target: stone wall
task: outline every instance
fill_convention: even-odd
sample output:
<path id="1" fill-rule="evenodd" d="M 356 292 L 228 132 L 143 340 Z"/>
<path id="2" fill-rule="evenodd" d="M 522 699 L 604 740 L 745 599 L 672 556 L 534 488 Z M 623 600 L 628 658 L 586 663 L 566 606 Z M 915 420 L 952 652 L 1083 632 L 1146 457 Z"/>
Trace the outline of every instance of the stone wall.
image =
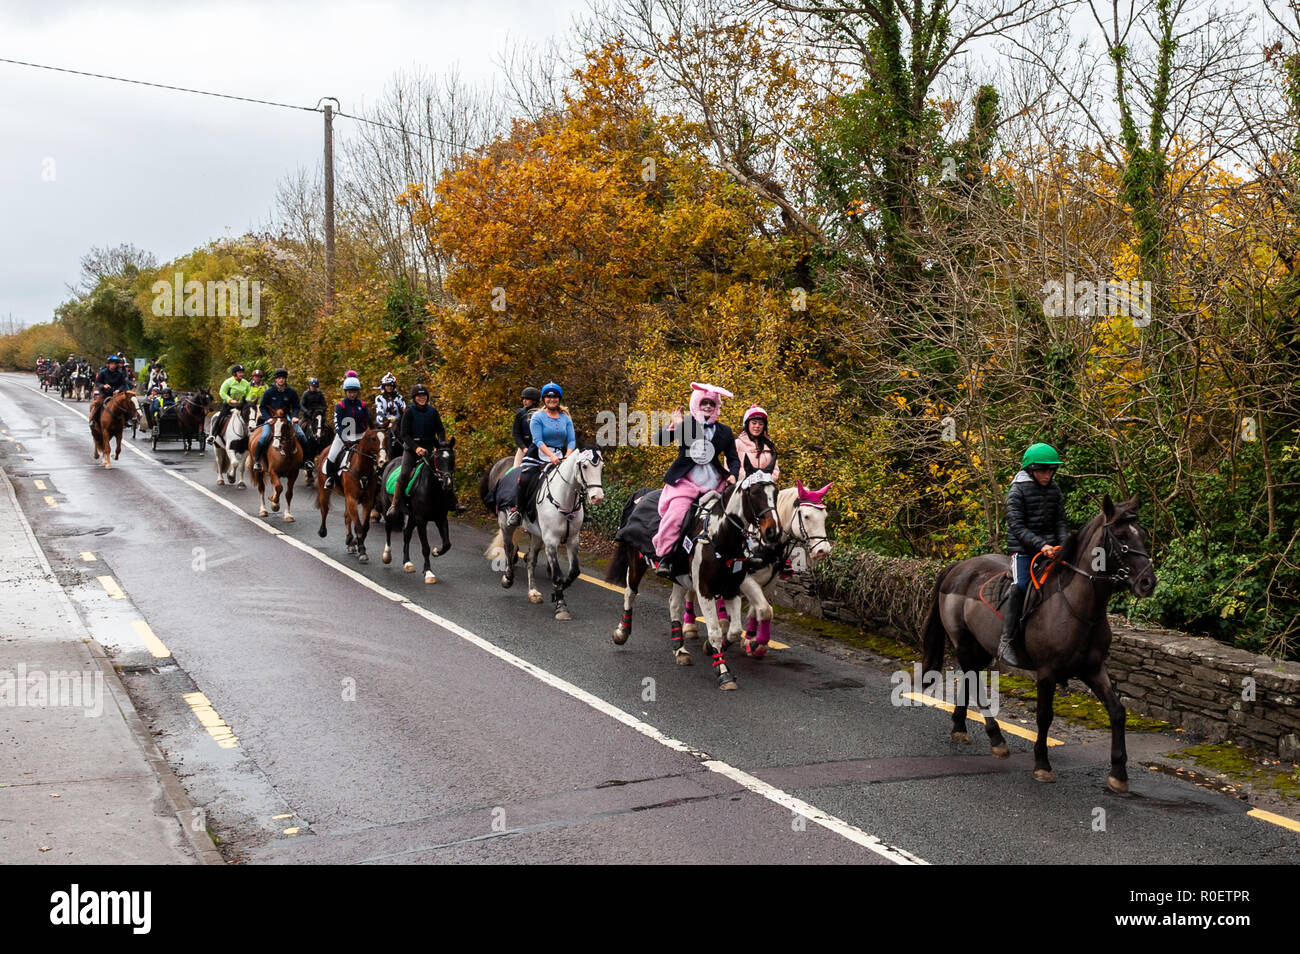
<path id="1" fill-rule="evenodd" d="M 1177 632 L 1132 628 L 1120 617 L 1112 616 L 1113 641 L 1107 668 L 1125 706 L 1144 715 L 1158 718 L 1217 742 L 1230 739 L 1248 747 L 1273 753 L 1289 761 L 1300 761 L 1300 663 L 1282 662 L 1224 645 L 1212 639 L 1187 636 Z M 807 575 L 778 583 L 774 596 L 777 603 L 809 615 L 871 629 L 905 643 L 918 644 L 920 625 L 910 631 L 895 620 L 863 620 L 840 594 L 823 592 Z"/>

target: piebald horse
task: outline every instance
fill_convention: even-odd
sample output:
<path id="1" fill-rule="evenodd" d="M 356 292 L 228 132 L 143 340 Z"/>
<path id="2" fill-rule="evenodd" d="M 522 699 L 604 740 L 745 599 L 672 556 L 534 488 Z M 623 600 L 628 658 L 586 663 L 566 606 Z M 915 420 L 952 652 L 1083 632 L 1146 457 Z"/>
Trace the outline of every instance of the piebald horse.
<path id="1" fill-rule="evenodd" d="M 116 394 L 104 400 L 89 417 L 89 425 L 94 446 L 93 460 L 99 459 L 102 453 L 104 468 L 111 468 L 110 445 L 116 438 L 116 450 L 111 459 L 119 459 L 122 442 L 122 434 L 127 422 L 135 420 L 138 414 L 133 398 L 133 392 L 128 390 Z"/>
<path id="2" fill-rule="evenodd" d="M 746 565 L 750 526 L 763 546 L 775 547 L 782 533 L 777 516 L 777 491 L 769 473 L 760 470 L 749 474 L 740 484 L 729 488 L 725 497 L 712 490 L 701 497 L 686 529 L 684 544 L 689 542 L 687 572 L 675 577 L 669 602 L 670 642 L 677 665 L 692 665 L 693 659 L 683 640 L 682 618 L 685 601 L 692 593 L 698 596 L 709 636 L 709 644 L 719 689 L 728 690 L 739 688 L 735 678 L 726 665 L 723 652 L 730 642 L 740 641 L 740 595 L 743 591 L 754 603 L 765 602 L 760 586 L 747 578 Z M 615 645 L 623 645 L 630 636 L 634 600 L 648 564 L 642 554 L 630 542 L 620 541 L 607 571 L 606 582 L 625 584 L 623 617 L 612 635 Z M 729 614 L 729 633 L 724 637 L 716 604 L 719 597 L 725 601 Z M 638 501 L 634 497 L 625 509 L 622 523 L 626 524 Z M 672 556 L 675 571 L 681 568 L 680 551 Z"/>
<path id="3" fill-rule="evenodd" d="M 296 435 L 291 421 L 287 418 L 283 409 L 278 407 L 270 419 L 253 432 L 249 441 L 249 466 L 263 427 L 271 429 L 271 440 L 267 450 L 264 470 L 252 469 L 253 479 L 259 494 L 260 504 L 259 517 L 268 516 L 265 491 L 266 478 L 269 474 L 273 487 L 271 498 L 271 510 L 278 512 L 282 491 L 285 498 L 284 522 L 295 522 L 291 510 L 294 487 L 303 462 L 303 448 Z"/>
<path id="4" fill-rule="evenodd" d="M 212 433 L 219 410 L 209 416 L 205 425 L 205 434 L 211 437 L 214 450 L 214 462 L 218 478 L 218 486 L 228 483 L 245 488 L 244 473 L 246 466 L 249 434 L 255 425 L 257 413 L 256 406 L 246 401 L 241 401 L 232 409 L 220 434 Z"/>

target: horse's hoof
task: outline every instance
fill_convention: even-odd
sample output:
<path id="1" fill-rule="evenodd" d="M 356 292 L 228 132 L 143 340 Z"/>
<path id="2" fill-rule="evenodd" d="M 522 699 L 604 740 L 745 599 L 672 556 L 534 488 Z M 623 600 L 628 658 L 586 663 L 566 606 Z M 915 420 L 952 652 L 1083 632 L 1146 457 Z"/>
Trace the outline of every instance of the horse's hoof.
<path id="1" fill-rule="evenodd" d="M 318 536 L 321 538 L 325 538 L 327 535 L 327 529 L 323 527 L 318 530 Z"/>
<path id="2" fill-rule="evenodd" d="M 1119 794 L 1127 794 L 1129 791 L 1129 785 L 1127 781 L 1122 781 L 1110 776 L 1107 780 L 1107 787 L 1111 792 Z"/>
<path id="3" fill-rule="evenodd" d="M 721 684 L 719 688 L 725 691 L 735 690 L 738 689 L 738 684 L 733 680 Z"/>
<path id="4" fill-rule="evenodd" d="M 381 556 L 381 562 L 385 565 L 390 565 L 392 557 L 391 548 L 386 546 Z"/>
<path id="5" fill-rule="evenodd" d="M 432 571 L 426 571 L 424 577 L 424 582 L 427 584 L 433 584 L 437 582 L 437 579 L 435 575 Z"/>
<path id="6" fill-rule="evenodd" d="M 751 654 L 753 658 L 758 659 L 764 658 L 768 649 L 768 643 L 756 643 Z"/>
<path id="7" fill-rule="evenodd" d="M 1040 782 L 1056 782 L 1056 777 L 1052 770 L 1036 769 L 1033 774 L 1034 780 Z"/>
<path id="8" fill-rule="evenodd" d="M 630 632 L 625 630 L 620 624 L 612 634 L 612 639 L 615 645 L 624 645 L 627 641 L 630 635 Z"/>
<path id="9" fill-rule="evenodd" d="M 742 638 L 742 645 L 745 656 L 754 656 L 754 644 L 749 638 Z"/>
<path id="10" fill-rule="evenodd" d="M 969 744 L 971 740 L 968 733 L 963 731 L 952 731 L 951 738 L 953 742 L 961 744 Z"/>
<path id="11" fill-rule="evenodd" d="M 555 619 L 566 621 L 574 619 L 567 609 L 563 608 L 558 608 L 555 614 Z"/>
<path id="12" fill-rule="evenodd" d="M 680 666 L 688 666 L 693 664 L 693 660 L 691 654 L 687 651 L 683 649 L 675 652 L 674 659 L 675 663 Z"/>
<path id="13" fill-rule="evenodd" d="M 683 625 L 682 633 L 685 638 L 699 638 L 699 630 L 696 624 Z"/>
<path id="14" fill-rule="evenodd" d="M 512 587 L 513 583 L 513 579 L 504 575 L 503 575 L 500 582 L 502 587 L 508 589 Z"/>
<path id="15" fill-rule="evenodd" d="M 359 563 L 368 564 L 369 560 L 367 553 L 360 553 L 359 558 Z"/>
<path id="16" fill-rule="evenodd" d="M 286 513 L 284 517 L 284 522 L 286 523 L 295 522 L 295 518 L 290 514 Z"/>
<path id="17" fill-rule="evenodd" d="M 408 561 L 409 562 L 404 563 L 403 568 L 404 572 L 409 573 L 414 572 L 415 568 L 413 563 Z"/>
<path id="18" fill-rule="evenodd" d="M 272 512 L 278 512 L 280 508 L 278 503 L 272 503 L 271 508 Z"/>
<path id="19" fill-rule="evenodd" d="M 1009 758 L 1010 755 L 1008 746 L 1004 743 L 1000 743 L 991 747 L 991 754 L 995 757 L 1001 759 Z"/>
<path id="20" fill-rule="evenodd" d="M 530 603 L 539 604 L 542 602 L 543 598 L 541 593 L 536 591 L 530 591 L 528 596 Z"/>
<path id="21" fill-rule="evenodd" d="M 259 509 L 259 517 L 264 517 L 268 516 L 268 511 L 264 508 Z"/>

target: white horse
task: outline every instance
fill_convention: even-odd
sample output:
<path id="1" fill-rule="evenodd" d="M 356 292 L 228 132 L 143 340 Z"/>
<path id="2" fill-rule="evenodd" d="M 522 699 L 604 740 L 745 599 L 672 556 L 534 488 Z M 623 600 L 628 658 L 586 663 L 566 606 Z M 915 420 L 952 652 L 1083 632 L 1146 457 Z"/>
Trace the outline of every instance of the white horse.
<path id="1" fill-rule="evenodd" d="M 788 559 L 792 573 L 801 573 L 830 554 L 832 547 L 826 532 L 826 514 L 822 499 L 830 487 L 830 483 L 817 491 L 808 491 L 796 480 L 796 486 L 779 492 L 777 499 L 777 512 L 782 534 L 773 561 L 747 575 L 742 591 L 748 604 L 745 630 L 742 642 L 745 654 L 761 659 L 767 652 L 773 615 L 769 596 Z M 692 605 L 688 600 L 683 621 L 683 635 L 690 637 L 698 635 L 698 626 L 694 619 Z"/>
<path id="2" fill-rule="evenodd" d="M 214 461 L 218 478 L 218 487 L 227 482 L 241 488 L 245 487 L 244 475 L 247 459 L 249 437 L 256 424 L 257 408 L 250 403 L 241 402 L 227 418 L 222 434 L 212 434 L 218 412 L 214 412 L 205 420 L 204 430 L 205 436 L 210 437 L 214 448 Z"/>
<path id="3" fill-rule="evenodd" d="M 529 601 L 535 604 L 542 603 L 542 594 L 535 586 L 535 567 L 539 553 L 545 548 L 553 587 L 552 600 L 556 607 L 555 619 L 572 620 L 563 593 L 579 575 L 578 543 L 586 505 L 599 506 L 604 500 L 602 481 L 603 457 L 597 448 L 585 448 L 574 452 L 546 471 L 537 483 L 537 521 L 523 520 L 522 527 L 509 527 L 505 510 L 498 514 L 499 530 L 485 554 L 503 573 L 500 584 L 506 588 L 512 587 L 517 554 L 515 535 L 521 529 L 526 530 L 531 540 L 526 560 Z M 567 552 L 568 572 L 563 576 L 558 553 L 562 546 Z M 526 501 L 518 500 L 516 505 L 522 514 Z"/>

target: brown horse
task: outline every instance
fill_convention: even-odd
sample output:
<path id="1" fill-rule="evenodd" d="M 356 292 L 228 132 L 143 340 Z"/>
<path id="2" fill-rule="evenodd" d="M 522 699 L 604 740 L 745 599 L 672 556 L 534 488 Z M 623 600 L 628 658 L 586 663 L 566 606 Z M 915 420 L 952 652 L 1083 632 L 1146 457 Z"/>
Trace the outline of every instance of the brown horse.
<path id="1" fill-rule="evenodd" d="M 369 527 L 369 517 L 379 485 L 380 474 L 386 461 L 384 436 L 381 431 L 370 428 L 347 450 L 332 490 L 325 490 L 324 469 L 329 452 L 328 448 L 320 453 L 315 464 L 318 509 L 322 512 L 318 535 L 323 538 L 327 535 L 326 522 L 332 493 L 343 495 L 346 501 L 344 516 L 348 553 L 357 553 L 361 563 L 369 563 L 364 541 Z"/>
<path id="2" fill-rule="evenodd" d="M 1027 606 L 1024 642 L 1037 678 L 1037 728 L 1034 779 L 1045 782 L 1056 781 L 1048 759 L 1047 736 L 1053 717 L 1053 700 L 1057 684 L 1080 677 L 1107 707 L 1112 737 L 1109 789 L 1127 793 L 1125 730 L 1126 713 L 1104 668 L 1112 636 L 1105 609 L 1113 592 L 1127 588 L 1140 598 L 1150 596 L 1157 583 L 1138 520 L 1136 496 L 1118 506 L 1105 496 L 1101 513 L 1076 533 L 1069 536 L 1047 568 L 1034 567 L 1043 600 L 1034 609 Z M 958 665 L 952 727 L 952 740 L 966 745 L 970 740 L 966 730 L 967 695 L 964 674 L 988 668 L 997 650 L 1002 625 L 996 595 L 1007 571 L 1007 557 L 988 554 L 945 567 L 936 580 L 932 605 L 923 629 L 924 669 L 928 680 L 940 675 L 947 641 L 954 643 Z M 986 715 L 987 732 L 993 755 L 1004 759 L 1010 754 L 996 720 Z"/>
<path id="3" fill-rule="evenodd" d="M 112 459 L 120 458 L 123 431 L 128 421 L 137 419 L 138 411 L 134 402 L 134 392 L 127 390 L 116 394 L 93 407 L 89 417 L 89 425 L 94 446 L 93 459 L 98 460 L 102 453 L 104 468 L 111 468 L 110 445 L 116 437 L 116 453 L 112 455 Z"/>
<path id="4" fill-rule="evenodd" d="M 277 408 L 271 418 L 252 433 L 249 443 L 249 467 L 259 494 L 260 504 L 259 516 L 264 517 L 268 515 L 265 493 L 266 478 L 269 473 L 272 482 L 271 509 L 278 512 L 281 493 L 285 494 L 285 507 L 284 522 L 294 522 L 291 510 L 294 487 L 303 462 L 303 448 L 294 431 L 293 424 L 286 416 L 283 408 Z M 251 463 L 263 428 L 271 428 L 271 440 L 267 450 L 264 470 L 252 468 Z"/>

